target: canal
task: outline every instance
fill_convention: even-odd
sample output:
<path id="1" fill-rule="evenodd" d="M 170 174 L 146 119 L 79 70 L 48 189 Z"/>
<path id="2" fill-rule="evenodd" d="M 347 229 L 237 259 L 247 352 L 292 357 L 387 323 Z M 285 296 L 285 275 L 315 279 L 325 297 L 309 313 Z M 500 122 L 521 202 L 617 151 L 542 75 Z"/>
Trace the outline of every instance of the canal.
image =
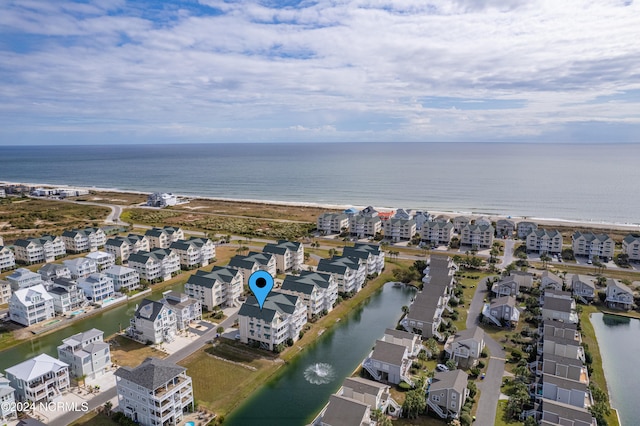
<path id="1" fill-rule="evenodd" d="M 145 297 L 156 300 L 162 298 L 162 291 L 172 290 L 183 291 L 185 284 L 176 284 L 146 295 L 130 300 L 123 304 L 87 318 L 79 320 L 65 327 L 44 336 L 37 336 L 18 345 L 0 352 L 0 371 L 19 363 L 39 354 L 44 353 L 57 358 L 57 346 L 62 345 L 62 340 L 76 333 L 82 332 L 92 328 L 103 330 L 105 337 L 109 336 L 127 327 L 138 303 Z"/>
<path id="2" fill-rule="evenodd" d="M 640 375 L 637 369 L 637 359 L 640 352 L 640 320 L 598 313 L 590 314 L 590 320 L 594 328 L 602 360 L 603 368 L 609 390 L 611 405 L 618 410 L 619 415 L 622 425 L 630 425 L 637 424 L 640 417 L 640 406 L 637 401 L 637 397 L 640 393 Z"/>
<path id="3" fill-rule="evenodd" d="M 263 426 L 272 425 L 301 425 L 309 423 L 328 401 L 330 395 L 340 387 L 345 377 L 349 376 L 371 350 L 376 340 L 383 336 L 385 328 L 394 328 L 402 313 L 402 306 L 407 305 L 416 290 L 412 288 L 397 288 L 389 283 L 331 330 L 323 334 L 314 345 L 308 348 L 272 380 L 259 389 L 225 420 L 225 425 L 236 425 L 259 424 Z"/>

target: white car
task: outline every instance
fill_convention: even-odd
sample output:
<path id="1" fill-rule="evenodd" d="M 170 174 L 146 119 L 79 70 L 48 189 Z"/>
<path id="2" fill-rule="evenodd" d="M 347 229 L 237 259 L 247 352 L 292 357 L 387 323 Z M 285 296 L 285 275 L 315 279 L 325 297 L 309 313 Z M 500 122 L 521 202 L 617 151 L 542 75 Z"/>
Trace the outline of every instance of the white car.
<path id="1" fill-rule="evenodd" d="M 437 364 L 436 369 L 436 370 L 440 372 L 449 371 L 449 369 L 446 365 L 442 364 Z"/>

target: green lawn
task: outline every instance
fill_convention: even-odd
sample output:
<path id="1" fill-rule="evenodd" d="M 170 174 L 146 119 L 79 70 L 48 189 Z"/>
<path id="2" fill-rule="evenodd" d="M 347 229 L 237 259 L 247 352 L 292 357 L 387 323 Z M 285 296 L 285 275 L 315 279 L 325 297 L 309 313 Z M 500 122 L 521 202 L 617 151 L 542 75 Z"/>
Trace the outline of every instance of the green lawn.
<path id="1" fill-rule="evenodd" d="M 500 400 L 497 407 L 496 416 L 494 423 L 494 426 L 522 426 L 523 424 L 522 422 L 510 420 L 505 420 L 505 413 L 507 402 L 506 400 Z"/>
<path id="2" fill-rule="evenodd" d="M 105 415 L 101 413 L 96 413 L 95 411 L 91 411 L 83 416 L 79 419 L 71 424 L 71 426 L 113 426 L 118 424 L 113 420 Z"/>

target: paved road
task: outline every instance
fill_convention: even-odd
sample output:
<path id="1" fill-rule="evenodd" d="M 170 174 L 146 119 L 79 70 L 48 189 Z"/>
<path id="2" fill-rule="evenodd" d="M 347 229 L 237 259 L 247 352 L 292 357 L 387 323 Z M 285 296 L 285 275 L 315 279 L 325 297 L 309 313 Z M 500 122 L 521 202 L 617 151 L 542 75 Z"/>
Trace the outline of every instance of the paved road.
<path id="1" fill-rule="evenodd" d="M 505 240 L 504 253 L 502 261 L 497 267 L 504 268 L 513 262 L 514 258 L 513 253 L 514 255 L 514 251 L 515 241 L 510 238 Z"/>
<path id="2" fill-rule="evenodd" d="M 217 327 L 214 327 L 191 343 L 165 358 L 166 360 L 177 363 L 200 349 L 209 341 L 214 339 L 217 333 L 216 331 Z M 116 386 L 105 389 L 89 401 L 89 410 L 91 411 L 103 405 L 109 400 L 117 396 Z M 67 426 L 83 416 L 86 412 L 78 411 L 71 411 L 49 422 L 49 426 Z M 220 325 L 226 329 L 232 326 L 237 317 L 237 313 L 235 313 L 224 320 Z"/>
<path id="3" fill-rule="evenodd" d="M 500 393 L 500 388 L 504 371 L 505 363 L 505 354 L 502 348 L 502 345 L 485 333 L 485 343 L 490 354 L 490 357 L 485 379 L 478 382 L 478 388 L 480 391 L 480 397 L 476 414 L 476 420 L 475 424 L 479 426 L 486 426 L 494 424 Z M 470 328 L 479 324 L 479 317 L 484 301 L 487 296 L 486 278 L 479 282 L 475 293 L 469 308 L 466 326 Z"/>

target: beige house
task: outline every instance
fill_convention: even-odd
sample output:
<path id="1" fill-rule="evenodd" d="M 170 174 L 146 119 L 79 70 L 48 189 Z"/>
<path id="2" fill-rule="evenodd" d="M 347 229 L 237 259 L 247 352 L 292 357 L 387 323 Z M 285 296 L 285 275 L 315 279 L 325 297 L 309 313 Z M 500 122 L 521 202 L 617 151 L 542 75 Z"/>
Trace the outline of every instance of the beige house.
<path id="1" fill-rule="evenodd" d="M 230 307 L 239 305 L 239 299 L 243 291 L 243 275 L 239 270 L 229 267 L 214 266 L 211 272 L 199 270 L 194 274 L 189 277 L 185 287 L 185 293 L 190 297 L 199 301 L 204 309 L 211 310 L 218 306 L 225 306 Z"/>
<path id="2" fill-rule="evenodd" d="M 279 240 L 277 244 L 270 243 L 265 245 L 262 252 L 274 255 L 276 259 L 276 269 L 282 272 L 294 270 L 300 271 L 303 267 L 304 263 L 304 247 L 302 243 L 283 240 Z"/>
<path id="3" fill-rule="evenodd" d="M 12 250 L 5 246 L 0 246 L 0 272 L 14 269 L 16 265 L 16 261 L 15 256 Z"/>
<path id="4" fill-rule="evenodd" d="M 450 222 L 444 221 L 430 221 L 423 224 L 421 237 L 422 241 L 431 243 L 432 244 L 449 244 L 453 236 L 454 225 Z"/>
<path id="5" fill-rule="evenodd" d="M 453 225 L 453 230 L 457 233 L 461 233 L 463 228 L 470 224 L 471 222 L 471 218 L 466 216 L 456 216 L 458 217 L 454 217 L 452 221 Z"/>
<path id="6" fill-rule="evenodd" d="M 474 224 L 469 224 L 461 229 L 461 240 L 460 238 L 461 245 L 471 246 L 477 248 L 489 248 L 493 244 L 494 234 L 494 229 L 492 225 L 480 224 L 482 225 Z"/>
<path id="7" fill-rule="evenodd" d="M 153 228 L 146 231 L 145 236 L 149 239 L 150 249 L 159 248 L 165 249 L 170 247 L 171 243 L 175 242 L 179 240 L 184 240 L 184 233 L 182 229 L 178 227 L 165 226 L 164 228 Z"/>
<path id="8" fill-rule="evenodd" d="M 106 242 L 106 235 L 102 229 L 93 227 L 69 230 L 63 232 L 62 237 L 67 252 L 74 253 L 93 252 L 104 246 Z"/>
<path id="9" fill-rule="evenodd" d="M 57 259 L 66 255 L 65 245 L 61 237 L 48 235 L 45 235 L 39 238 L 20 239 L 14 242 L 14 253 L 16 262 L 28 265 L 45 262 L 52 262 Z"/>
<path id="10" fill-rule="evenodd" d="M 622 252 L 627 254 L 629 256 L 629 260 L 636 262 L 640 261 L 640 236 L 631 234 L 629 234 L 623 239 L 622 244 Z"/>
<path id="11" fill-rule="evenodd" d="M 319 216 L 317 220 L 317 230 L 327 235 L 332 234 L 339 234 L 344 230 L 348 229 L 349 225 L 349 218 L 346 214 L 342 213 L 324 213 Z"/>
<path id="12" fill-rule="evenodd" d="M 527 252 L 533 252 L 541 254 L 545 253 L 550 254 L 558 254 L 562 252 L 562 236 L 560 232 L 556 230 L 537 229 L 529 233 L 526 238 L 526 246 Z"/>
<path id="13" fill-rule="evenodd" d="M 506 219 L 500 219 L 496 221 L 496 235 L 498 238 L 511 237 L 515 230 L 516 225 L 513 221 Z"/>
<path id="14" fill-rule="evenodd" d="M 613 258 L 614 255 L 615 241 L 605 234 L 596 234 L 589 232 L 584 233 L 576 232 L 572 236 L 572 248 L 575 256 L 584 256 L 590 259 L 597 257 L 602 260 L 607 261 Z"/>
<path id="15" fill-rule="evenodd" d="M 383 222 L 383 230 L 385 238 L 391 240 L 392 242 L 407 241 L 412 239 L 417 232 L 416 224 L 413 219 L 400 219 L 392 218 Z"/>
<path id="16" fill-rule="evenodd" d="M 251 274 L 259 270 L 263 270 L 269 273 L 273 277 L 275 277 L 277 273 L 276 260 L 276 256 L 268 253 L 250 252 L 246 255 L 236 255 L 230 259 L 228 266 L 238 270 L 242 273 L 244 284 L 247 287 Z"/>
<path id="17" fill-rule="evenodd" d="M 521 239 L 526 239 L 527 236 L 532 232 L 538 229 L 538 225 L 534 222 L 526 221 L 522 221 L 517 223 L 517 237 Z"/>

